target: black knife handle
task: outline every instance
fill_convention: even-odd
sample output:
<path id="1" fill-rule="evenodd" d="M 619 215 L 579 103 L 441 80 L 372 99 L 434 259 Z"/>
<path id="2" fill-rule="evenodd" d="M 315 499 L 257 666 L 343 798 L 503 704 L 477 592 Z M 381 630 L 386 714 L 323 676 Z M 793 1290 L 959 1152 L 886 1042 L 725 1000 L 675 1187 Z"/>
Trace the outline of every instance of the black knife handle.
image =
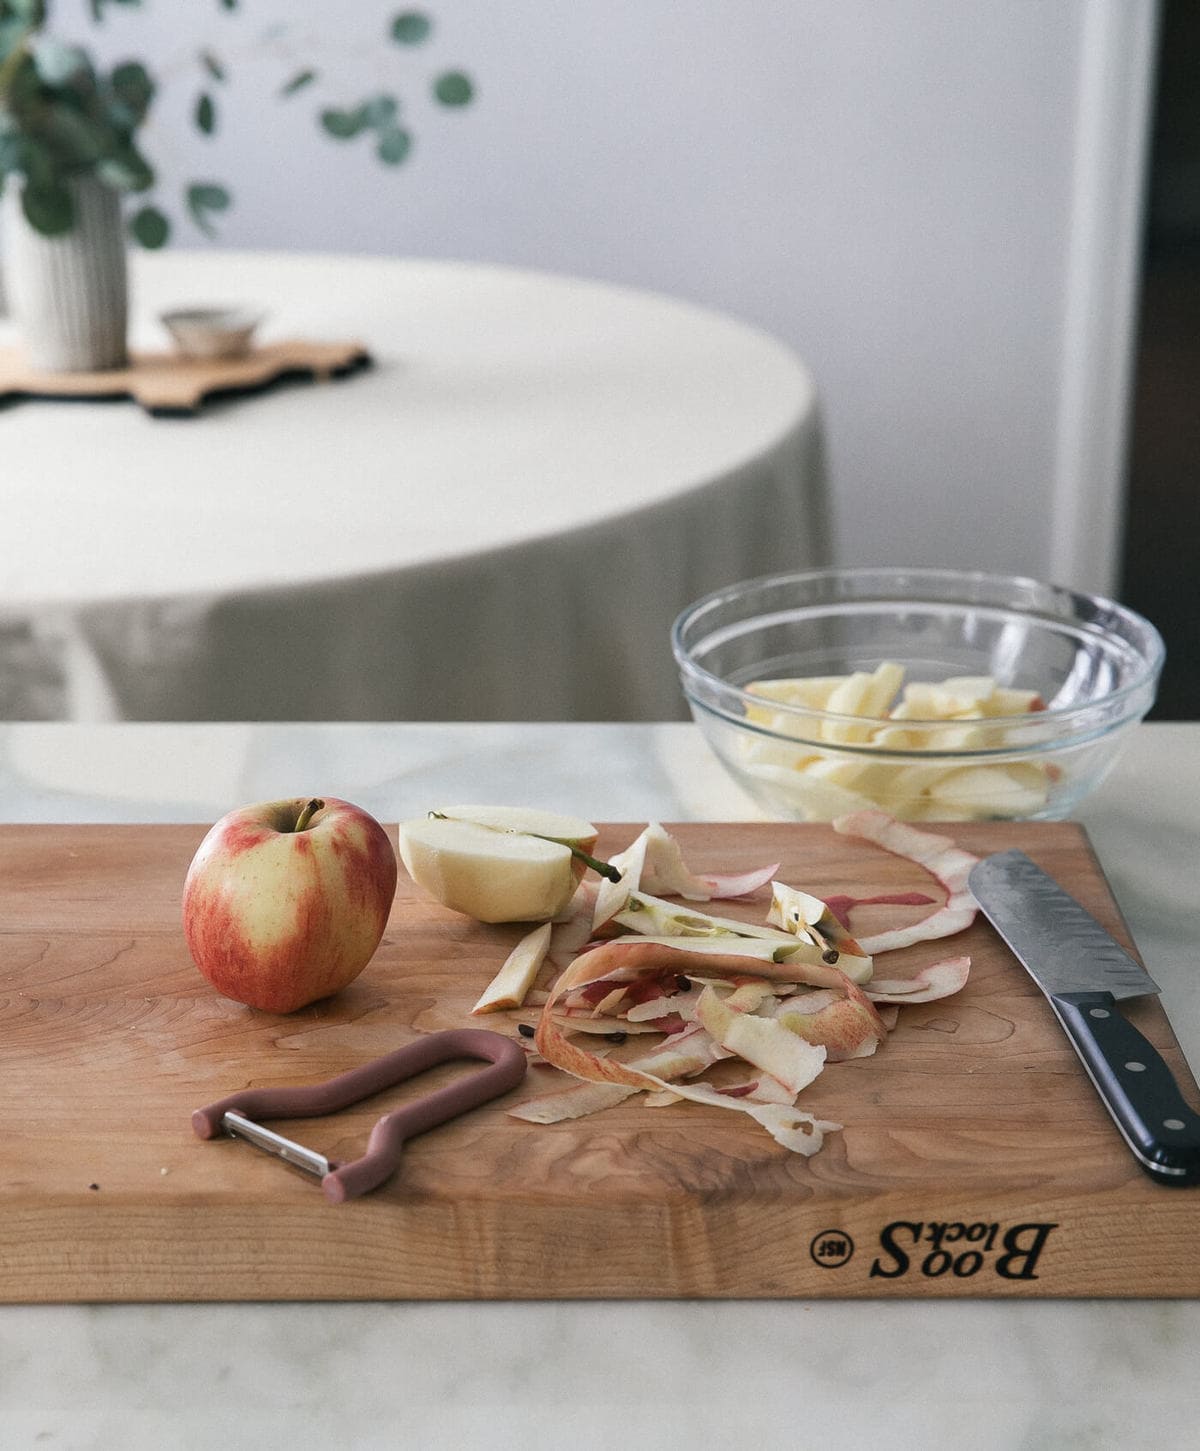
<path id="1" fill-rule="evenodd" d="M 1050 1001 L 1116 1125 L 1144 1169 L 1159 1183 L 1184 1186 L 1200 1184 L 1200 1116 L 1186 1104 L 1164 1059 L 1132 1023 L 1119 1012 L 1111 993 L 1093 991 L 1052 995 Z"/>

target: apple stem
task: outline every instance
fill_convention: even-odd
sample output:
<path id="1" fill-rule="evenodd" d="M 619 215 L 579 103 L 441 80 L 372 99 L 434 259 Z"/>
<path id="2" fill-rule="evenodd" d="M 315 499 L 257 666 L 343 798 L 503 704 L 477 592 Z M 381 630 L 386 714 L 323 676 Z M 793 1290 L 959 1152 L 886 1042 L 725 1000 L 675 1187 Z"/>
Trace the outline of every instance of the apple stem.
<path id="1" fill-rule="evenodd" d="M 581 860 L 589 867 L 607 880 L 615 883 L 621 881 L 622 873 L 610 863 L 594 858 L 576 846 L 557 838 L 541 836 L 536 833 L 530 833 L 542 839 L 567 846 L 573 856 Z"/>
<path id="2" fill-rule="evenodd" d="M 324 802 L 318 799 L 310 799 L 300 813 L 293 829 L 297 833 L 306 829 L 311 821 L 312 816 L 324 806 Z"/>

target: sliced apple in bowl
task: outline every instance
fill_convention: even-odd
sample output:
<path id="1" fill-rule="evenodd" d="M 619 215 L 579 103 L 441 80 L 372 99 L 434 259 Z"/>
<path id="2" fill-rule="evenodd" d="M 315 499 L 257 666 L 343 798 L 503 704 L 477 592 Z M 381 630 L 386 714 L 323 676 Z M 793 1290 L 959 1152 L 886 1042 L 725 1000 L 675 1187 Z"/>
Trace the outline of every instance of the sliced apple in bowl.
<path id="1" fill-rule="evenodd" d="M 598 837 L 596 827 L 583 819 L 529 808 L 486 805 L 449 807 L 399 824 L 399 855 L 412 879 L 445 906 L 484 922 L 547 921 L 565 911 L 588 865 L 596 865 L 590 855 Z"/>

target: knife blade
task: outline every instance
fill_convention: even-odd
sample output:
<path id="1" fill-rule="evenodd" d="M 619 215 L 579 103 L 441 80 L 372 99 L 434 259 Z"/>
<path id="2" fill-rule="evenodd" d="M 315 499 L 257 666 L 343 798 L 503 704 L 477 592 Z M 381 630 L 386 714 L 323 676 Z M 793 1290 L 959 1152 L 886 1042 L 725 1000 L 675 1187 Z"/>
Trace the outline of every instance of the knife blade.
<path id="1" fill-rule="evenodd" d="M 1186 1103 L 1172 1074 L 1161 1055 L 1115 1005 L 1120 1001 L 1160 992 L 1152 978 L 1075 899 L 1022 852 L 1013 850 L 984 857 L 971 871 L 968 884 L 980 907 L 1048 1000 L 1116 1126 L 1142 1168 L 1159 1183 L 1184 1186 L 1200 1184 L 1200 1116 Z"/>

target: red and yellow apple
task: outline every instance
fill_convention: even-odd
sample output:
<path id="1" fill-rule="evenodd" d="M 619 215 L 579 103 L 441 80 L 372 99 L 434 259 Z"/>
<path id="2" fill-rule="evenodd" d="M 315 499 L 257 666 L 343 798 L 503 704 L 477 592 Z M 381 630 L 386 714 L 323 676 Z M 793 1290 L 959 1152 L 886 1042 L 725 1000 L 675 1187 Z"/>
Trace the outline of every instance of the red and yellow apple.
<path id="1" fill-rule="evenodd" d="M 183 894 L 183 925 L 189 948 L 200 973 L 223 995 L 256 1008 L 279 1013 L 292 1012 L 342 989 L 357 977 L 377 950 L 389 916 L 397 881 L 396 854 L 382 826 L 369 813 L 345 801 L 329 797 L 289 799 L 249 805 L 228 813 L 208 831 L 189 867 Z"/>

